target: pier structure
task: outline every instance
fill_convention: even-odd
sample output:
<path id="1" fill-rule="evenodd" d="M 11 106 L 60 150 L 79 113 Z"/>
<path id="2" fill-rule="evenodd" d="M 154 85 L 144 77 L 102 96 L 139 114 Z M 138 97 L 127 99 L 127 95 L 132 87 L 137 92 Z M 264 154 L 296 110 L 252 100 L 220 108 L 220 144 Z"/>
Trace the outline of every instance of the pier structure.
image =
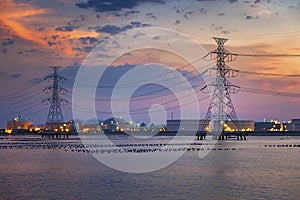
<path id="1" fill-rule="evenodd" d="M 56 132 L 53 131 L 49 132 L 43 132 L 40 134 L 42 138 L 69 138 L 70 133 L 68 132 L 58 132 L 60 131 Z"/>

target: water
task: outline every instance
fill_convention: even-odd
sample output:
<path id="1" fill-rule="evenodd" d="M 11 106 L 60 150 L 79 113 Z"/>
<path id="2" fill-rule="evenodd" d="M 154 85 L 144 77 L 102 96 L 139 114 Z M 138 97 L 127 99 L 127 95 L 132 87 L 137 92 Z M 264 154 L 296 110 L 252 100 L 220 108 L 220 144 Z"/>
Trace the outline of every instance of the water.
<path id="1" fill-rule="evenodd" d="M 4 137 L 0 138 L 0 147 L 16 144 L 11 148 L 0 149 L 0 199 L 135 199 L 300 199 L 300 146 L 300 138 L 288 138 L 282 139 L 275 137 L 253 137 L 246 141 L 237 141 L 233 140 L 221 143 L 203 159 L 199 159 L 197 150 L 187 152 L 173 164 L 158 171 L 142 174 L 135 174 L 120 172 L 106 167 L 88 153 L 78 152 L 78 148 L 72 151 L 68 148 L 34 147 L 34 144 L 42 143 L 47 144 L 76 144 L 81 142 L 75 139 L 63 140 L 52 140 L 46 141 L 31 137 L 14 136 L 10 138 Z M 15 145 L 19 142 L 31 144 L 21 148 Z M 282 147 L 283 144 L 288 146 Z"/>

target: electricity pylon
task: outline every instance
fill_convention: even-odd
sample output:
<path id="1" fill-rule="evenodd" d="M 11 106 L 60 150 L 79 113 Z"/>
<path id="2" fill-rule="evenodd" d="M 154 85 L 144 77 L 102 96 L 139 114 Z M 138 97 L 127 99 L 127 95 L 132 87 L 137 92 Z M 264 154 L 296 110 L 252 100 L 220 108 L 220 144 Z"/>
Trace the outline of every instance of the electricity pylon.
<path id="1" fill-rule="evenodd" d="M 45 103 L 50 103 L 50 106 L 47 118 L 47 123 L 51 126 L 49 127 L 51 131 L 57 130 L 58 132 L 60 129 L 60 125 L 65 122 L 63 116 L 62 111 L 60 105 L 64 103 L 69 103 L 64 99 L 60 97 L 60 94 L 68 91 L 66 89 L 59 86 L 59 83 L 67 80 L 62 76 L 58 75 L 58 71 L 60 67 L 56 66 L 51 66 L 49 67 L 53 70 L 53 74 L 50 75 L 45 78 L 45 80 L 52 81 L 52 85 L 44 89 L 44 91 L 48 92 L 52 92 L 52 96 L 42 101 Z"/>
<path id="2" fill-rule="evenodd" d="M 205 118 L 205 122 L 203 126 L 202 131 L 210 122 L 210 127 L 212 130 L 214 135 L 218 136 L 223 134 L 224 129 L 224 122 L 232 121 L 239 130 L 239 127 L 236 113 L 231 99 L 230 94 L 238 92 L 239 87 L 232 84 L 226 79 L 236 76 L 237 70 L 232 69 L 226 65 L 226 62 L 230 62 L 235 60 L 236 56 L 232 54 L 224 48 L 224 44 L 228 39 L 213 37 L 213 38 L 218 45 L 217 49 L 209 53 L 211 57 L 216 60 L 216 67 L 209 69 L 214 71 L 214 77 L 213 81 L 203 88 L 208 88 L 211 98 L 207 113 Z"/>

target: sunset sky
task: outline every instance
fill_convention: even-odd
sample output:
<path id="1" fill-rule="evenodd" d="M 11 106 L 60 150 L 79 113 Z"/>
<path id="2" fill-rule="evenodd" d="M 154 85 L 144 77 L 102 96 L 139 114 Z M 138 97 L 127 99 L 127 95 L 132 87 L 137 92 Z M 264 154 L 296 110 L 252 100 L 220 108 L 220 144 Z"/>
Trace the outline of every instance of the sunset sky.
<path id="1" fill-rule="evenodd" d="M 42 80 L 52 72 L 48 66 L 56 65 L 62 67 L 60 73 L 69 80 L 62 85 L 70 91 L 65 97 L 70 104 L 62 107 L 65 120 L 72 120 L 71 103 L 72 88 L 76 73 L 86 56 L 102 41 L 123 31 L 146 27 L 160 27 L 175 30 L 188 36 L 204 47 L 208 51 L 214 50 L 216 45 L 212 37 L 216 36 L 229 39 L 225 46 L 231 53 L 248 54 L 300 54 L 300 2 L 291 0 L 192 0 L 132 0 L 128 1 L 116 0 L 101 1 L 91 0 L 53 0 L 49 1 L 37 0 L 0 0 L 0 67 L 0 103 L 0 127 L 4 129 L 6 121 L 20 114 L 32 119 L 35 124 L 43 124 L 46 120 L 49 106 L 40 102 L 50 95 L 42 92 L 45 87 L 51 83 Z M 299 76 L 272 76 L 266 74 L 300 74 L 300 57 L 238 57 L 236 61 L 227 64 L 231 67 L 242 72 L 236 77 L 229 80 L 238 86 L 263 90 L 290 93 L 300 93 L 300 83 Z M 241 91 L 231 96 L 239 119 L 252 119 L 260 122 L 264 118 L 285 121 L 295 118 L 300 118 L 300 97 L 258 94 Z M 124 73 L 137 65 L 158 62 L 177 69 L 186 64 L 182 59 L 173 57 L 158 51 L 145 50 L 141 52 L 131 52 L 130 56 L 126 55 L 115 61 L 107 72 L 107 77 L 102 81 L 103 85 L 111 85 Z M 160 98 L 150 99 L 146 102 L 130 102 L 131 109 L 145 109 L 145 105 L 158 104 L 174 97 L 165 96 Z M 107 109 L 109 102 L 97 102 L 98 118 L 103 119 L 111 117 Z M 206 115 L 209 99 L 199 102 L 202 119 Z M 132 118 L 137 122 L 149 122 L 149 116 L 144 112 Z M 170 112 L 174 112 L 174 118 L 178 116 L 176 108 L 171 109 L 176 103 L 166 105 L 166 116 L 170 119 Z M 97 91 L 97 97 L 107 99 L 111 98 L 111 92 L 105 92 Z M 154 86 L 150 88 L 144 87 L 146 91 L 156 90 L 161 86 Z M 197 93 L 199 100 L 207 95 L 201 92 Z M 243 72 L 267 73 L 265 74 L 248 74 Z"/>

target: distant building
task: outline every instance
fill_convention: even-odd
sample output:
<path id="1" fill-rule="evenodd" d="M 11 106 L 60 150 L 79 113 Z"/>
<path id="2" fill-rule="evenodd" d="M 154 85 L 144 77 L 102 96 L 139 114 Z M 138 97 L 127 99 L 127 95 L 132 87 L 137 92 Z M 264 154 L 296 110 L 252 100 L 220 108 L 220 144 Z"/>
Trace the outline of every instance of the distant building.
<path id="1" fill-rule="evenodd" d="M 180 119 L 176 120 L 167 120 L 167 131 L 185 131 L 189 132 L 194 131 L 201 131 L 203 126 L 204 126 L 205 122 L 205 120 L 199 120 L 185 119 L 179 120 Z M 208 126 L 205 127 L 207 131 L 207 128 Z"/>
<path id="2" fill-rule="evenodd" d="M 20 129 L 25 130 L 29 130 L 33 129 L 33 124 L 32 120 L 31 120 L 28 118 L 23 117 L 22 115 L 19 115 L 14 118 L 8 121 L 7 122 L 6 130 L 7 132 L 11 132 L 13 130 L 19 130 L 17 129 L 22 130 Z"/>
<path id="3" fill-rule="evenodd" d="M 77 119 L 76 127 L 78 127 L 78 130 L 76 130 L 80 133 L 101 133 L 101 128 L 99 124 L 99 120 L 97 119 L 91 119 L 87 120 L 83 122 L 82 122 L 78 120 Z"/>
<path id="4" fill-rule="evenodd" d="M 241 131 L 254 131 L 255 127 L 255 121 L 251 120 L 239 120 L 235 123 L 237 123 L 237 125 L 232 121 L 228 121 L 228 122 L 224 124 L 224 130 L 228 132 Z M 237 126 L 238 124 L 238 128 Z"/>
<path id="5" fill-rule="evenodd" d="M 300 119 L 292 119 L 290 123 L 291 131 L 300 131 Z"/>
<path id="6" fill-rule="evenodd" d="M 284 129 L 283 124 L 282 124 L 279 122 L 275 120 L 271 120 L 270 122 L 255 122 L 255 129 L 253 130 L 258 131 L 283 131 Z"/>
<path id="7" fill-rule="evenodd" d="M 113 118 L 109 118 L 100 123 L 101 127 L 101 128 L 103 131 L 120 132 L 129 131 L 131 128 L 131 124 L 125 120 L 119 117 L 111 117 Z"/>
<path id="8" fill-rule="evenodd" d="M 210 124 L 206 125 L 206 121 L 204 120 L 167 120 L 167 131 L 189 131 L 187 132 L 194 131 L 204 131 L 202 130 L 208 131 L 212 131 Z M 253 131 L 254 129 L 254 124 L 255 122 L 251 120 L 240 120 L 238 121 L 237 122 L 238 126 L 234 123 L 231 121 L 226 122 L 228 123 L 223 123 L 224 127 L 224 131 L 228 132 L 239 131 Z"/>
<path id="9" fill-rule="evenodd" d="M 36 129 L 37 130 L 42 130 L 43 127 L 43 130 L 47 131 L 62 132 L 71 132 L 75 129 L 74 127 L 74 123 L 71 119 L 71 121 L 59 123 L 49 123 L 47 122 L 45 126 L 41 125 L 37 126 Z"/>
<path id="10" fill-rule="evenodd" d="M 42 124 L 38 125 L 36 125 L 34 130 L 37 132 L 42 132 L 46 129 L 46 125 Z"/>
<path id="11" fill-rule="evenodd" d="M 289 122 L 285 123 L 283 123 L 283 125 L 285 129 L 285 131 L 294 131 L 294 128 L 292 123 L 291 122 L 290 120 Z"/>

